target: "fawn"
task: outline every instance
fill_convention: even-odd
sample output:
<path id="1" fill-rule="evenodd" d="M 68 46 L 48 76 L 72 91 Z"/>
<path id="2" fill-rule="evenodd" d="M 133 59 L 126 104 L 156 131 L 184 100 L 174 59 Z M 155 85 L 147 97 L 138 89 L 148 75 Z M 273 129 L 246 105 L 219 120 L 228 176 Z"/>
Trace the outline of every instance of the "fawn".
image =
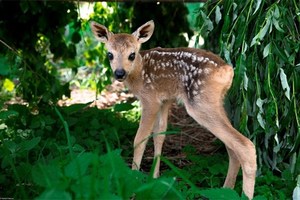
<path id="1" fill-rule="evenodd" d="M 109 31 L 106 27 L 95 22 L 91 22 L 91 28 L 95 36 L 99 41 L 104 43 L 108 51 L 107 55 L 115 77 L 119 81 L 123 81 L 128 88 L 141 101 L 142 114 L 139 127 L 134 140 L 134 153 L 132 169 L 139 170 L 146 144 L 151 133 L 157 133 L 153 136 L 154 144 L 154 153 L 157 160 L 154 172 L 154 178 L 159 176 L 160 161 L 159 156 L 161 155 L 165 134 L 158 134 L 166 131 L 167 127 L 168 111 L 173 101 L 179 99 L 183 102 L 189 115 L 199 123 L 205 127 L 225 144 L 229 157 L 229 167 L 224 187 L 233 188 L 235 184 L 237 175 L 241 165 L 243 172 L 243 190 L 245 194 L 249 199 L 253 199 L 256 171 L 256 152 L 254 144 L 247 138 L 233 128 L 227 116 L 223 106 L 223 99 L 227 91 L 231 85 L 234 73 L 233 68 L 227 64 L 218 56 L 210 52 L 203 50 L 191 48 L 156 48 L 144 51 L 140 51 L 141 44 L 149 40 L 154 30 L 154 22 L 150 21 L 139 27 L 133 34 L 115 34 Z"/>

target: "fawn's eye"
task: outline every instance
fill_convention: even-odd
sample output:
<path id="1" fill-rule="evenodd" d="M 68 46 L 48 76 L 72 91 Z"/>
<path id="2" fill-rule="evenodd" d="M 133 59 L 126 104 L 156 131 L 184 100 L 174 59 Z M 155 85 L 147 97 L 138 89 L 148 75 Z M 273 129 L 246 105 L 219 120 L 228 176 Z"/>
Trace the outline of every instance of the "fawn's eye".
<path id="1" fill-rule="evenodd" d="M 135 59 L 135 53 L 131 53 L 128 58 L 131 62 L 132 61 Z"/>
<path id="2" fill-rule="evenodd" d="M 112 53 L 110 51 L 109 53 L 108 51 L 107 56 L 109 60 L 113 60 L 114 57 Z"/>

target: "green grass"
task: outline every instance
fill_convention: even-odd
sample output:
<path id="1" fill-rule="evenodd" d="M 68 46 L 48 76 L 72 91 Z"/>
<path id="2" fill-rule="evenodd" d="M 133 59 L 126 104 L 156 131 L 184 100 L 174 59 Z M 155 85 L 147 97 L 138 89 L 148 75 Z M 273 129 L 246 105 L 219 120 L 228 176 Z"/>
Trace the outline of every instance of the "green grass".
<path id="1" fill-rule="evenodd" d="M 32 114 L 30 109 L 26 106 L 16 105 L 9 106 L 8 110 L 0 112 L 1 125 L 0 134 L 0 157 L 1 163 L 0 190 L 1 198 L 32 199 L 133 199 L 192 199 L 247 199 L 241 193 L 241 175 L 239 175 L 235 190 L 221 188 L 227 172 L 228 159 L 226 152 L 220 152 L 210 156 L 198 155 L 194 147 L 190 146 L 185 147 L 184 151 L 190 164 L 180 169 L 163 156 L 161 161 L 168 167 L 158 179 L 151 178 L 151 173 L 132 171 L 129 166 L 132 155 L 132 143 L 138 124 L 139 115 L 135 110 L 129 109 L 128 105 L 119 105 L 114 108 L 117 112 L 111 109 L 101 110 L 94 108 L 85 108 L 87 104 L 78 104 L 63 108 L 51 107 L 39 111 L 39 114 Z M 255 199 L 292 199 L 292 191 L 296 184 L 290 172 L 285 171 L 276 175 L 264 168 L 257 176 L 256 194 Z"/>

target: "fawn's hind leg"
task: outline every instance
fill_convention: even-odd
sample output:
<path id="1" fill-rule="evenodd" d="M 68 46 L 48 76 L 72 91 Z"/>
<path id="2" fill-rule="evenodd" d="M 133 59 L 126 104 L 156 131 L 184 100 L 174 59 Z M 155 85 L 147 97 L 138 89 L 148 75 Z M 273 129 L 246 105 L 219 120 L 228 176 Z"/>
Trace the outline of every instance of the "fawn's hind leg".
<path id="1" fill-rule="evenodd" d="M 253 197 L 255 180 L 256 172 L 256 153 L 255 148 L 252 142 L 247 138 L 241 134 L 230 125 L 228 121 L 222 117 L 220 117 L 220 113 L 213 111 L 205 111 L 197 106 L 197 108 L 193 107 L 187 109 L 189 114 L 200 124 L 207 128 L 211 132 L 225 144 L 229 150 L 230 161 L 229 168 L 226 180 L 224 185 L 229 187 L 233 187 L 235 182 L 236 176 L 238 172 L 239 166 L 241 162 L 243 173 L 243 190 L 246 195 L 251 199 Z"/>
<path id="2" fill-rule="evenodd" d="M 233 75 L 233 71 L 232 67 L 226 65 L 221 67 L 208 77 L 206 82 L 202 89 L 202 93 L 192 101 L 185 99 L 185 105 L 188 112 L 197 122 L 205 127 L 225 144 L 227 148 L 230 162 L 227 176 L 224 186 L 233 187 L 235 183 L 236 175 L 238 173 L 239 165 L 241 165 L 243 172 L 243 191 L 249 199 L 253 199 L 256 171 L 256 152 L 254 144 L 251 141 L 236 130 L 232 126 L 226 115 L 223 105 L 223 99 L 228 89 L 231 85 Z"/>
<path id="3" fill-rule="evenodd" d="M 235 185 L 237 175 L 239 171 L 240 167 L 240 163 L 236 155 L 233 150 L 229 149 L 231 148 L 226 147 L 229 157 L 229 165 L 227 174 L 226 179 L 224 185 L 224 187 L 231 188 L 233 189 Z"/>

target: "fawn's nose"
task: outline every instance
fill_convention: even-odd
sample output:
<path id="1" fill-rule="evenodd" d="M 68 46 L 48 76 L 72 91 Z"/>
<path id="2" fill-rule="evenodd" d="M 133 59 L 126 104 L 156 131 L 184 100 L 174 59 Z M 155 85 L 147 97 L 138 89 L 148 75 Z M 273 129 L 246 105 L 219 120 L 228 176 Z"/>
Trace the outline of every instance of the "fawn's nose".
<path id="1" fill-rule="evenodd" d="M 114 73 L 115 77 L 118 81 L 123 81 L 126 77 L 126 71 L 123 69 L 116 69 Z"/>

